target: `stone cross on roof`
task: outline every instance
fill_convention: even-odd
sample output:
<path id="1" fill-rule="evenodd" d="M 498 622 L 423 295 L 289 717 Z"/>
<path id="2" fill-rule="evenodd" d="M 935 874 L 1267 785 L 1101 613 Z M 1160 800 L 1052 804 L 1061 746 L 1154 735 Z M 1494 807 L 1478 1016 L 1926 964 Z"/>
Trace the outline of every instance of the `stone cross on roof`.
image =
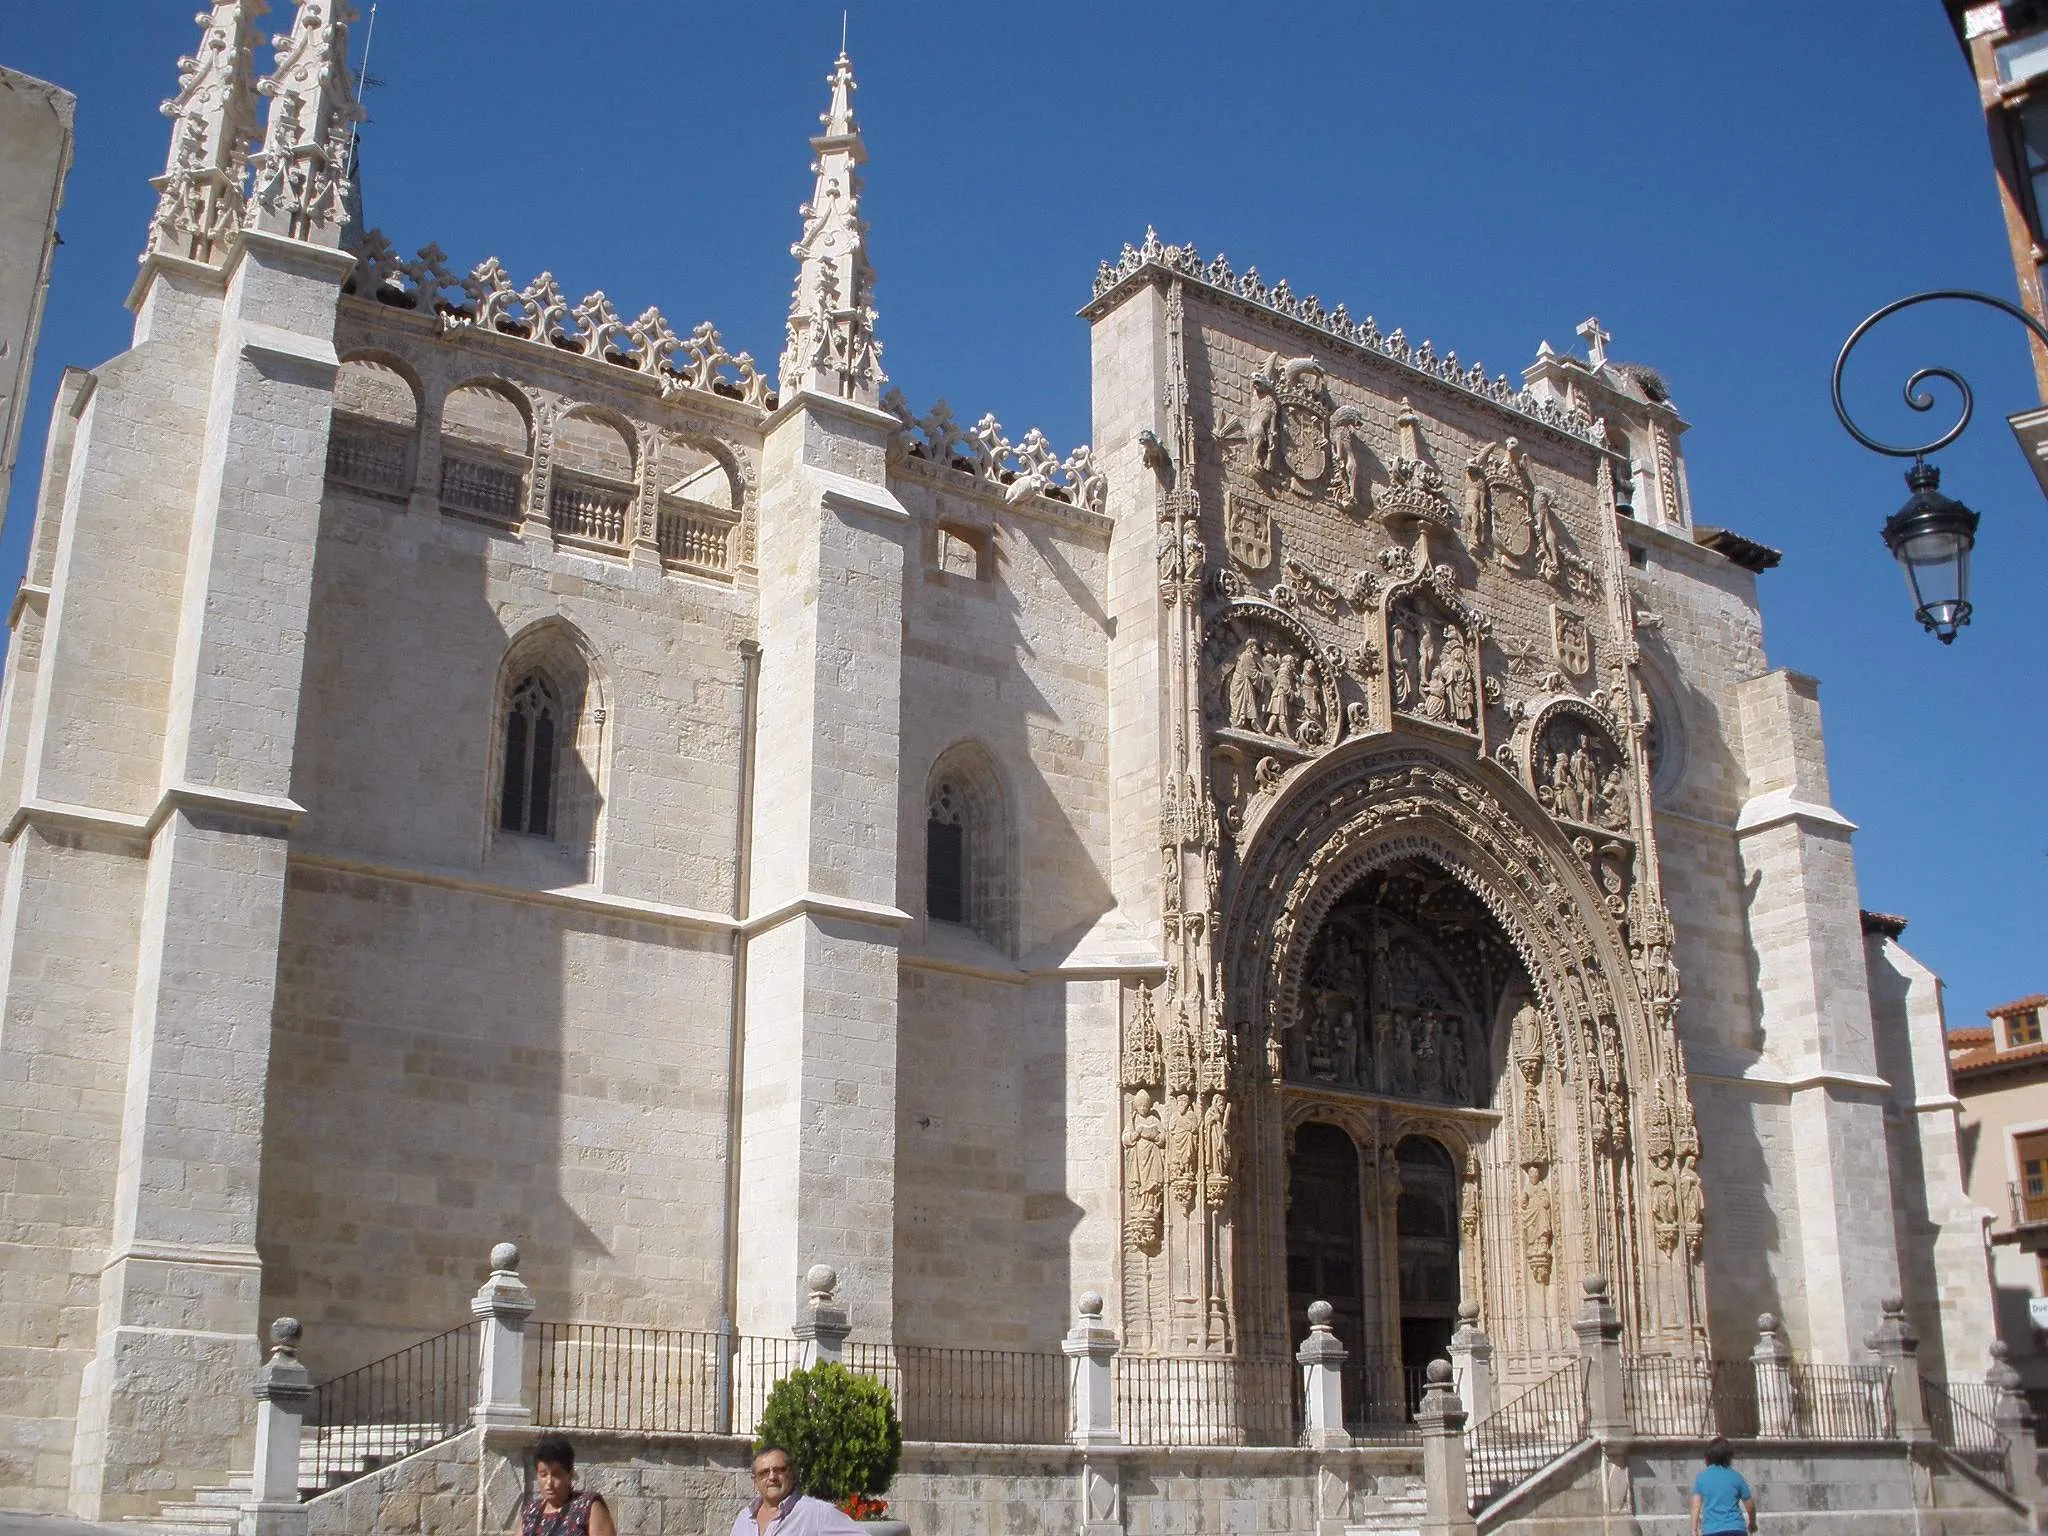
<path id="1" fill-rule="evenodd" d="M 1587 340 L 1590 363 L 1596 370 L 1606 362 L 1606 344 L 1613 339 L 1612 334 L 1601 329 L 1597 317 L 1589 317 L 1575 329 L 1577 334 Z"/>

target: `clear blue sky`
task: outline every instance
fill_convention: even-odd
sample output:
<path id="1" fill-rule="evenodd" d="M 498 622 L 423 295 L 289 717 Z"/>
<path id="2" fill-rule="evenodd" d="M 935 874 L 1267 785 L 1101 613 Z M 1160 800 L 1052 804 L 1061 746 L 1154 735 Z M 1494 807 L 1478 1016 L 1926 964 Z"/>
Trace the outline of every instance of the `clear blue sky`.
<path id="1" fill-rule="evenodd" d="M 1837 803 L 1856 821 L 1863 904 L 1909 915 L 1908 945 L 1948 978 L 1951 1023 L 2048 984 L 2048 808 L 2040 794 L 2048 721 L 2039 698 L 2048 594 L 2048 510 L 2000 417 L 2036 403 L 2018 327 L 1974 312 L 1904 320 L 1858 353 L 1866 414 L 1905 430 L 1896 387 L 1913 364 L 1950 363 L 1977 386 L 1984 419 L 1942 459 L 1947 489 L 1981 509 L 1977 621 L 1950 650 L 1919 633 L 1876 529 L 1905 495 L 1898 467 L 1858 449 L 1832 421 L 1826 380 L 1839 340 L 1869 308 L 1918 287 L 2013 289 L 1974 90 L 1938 0 L 1515 3 L 1290 5 L 854 3 L 850 34 L 871 161 L 867 195 L 887 369 L 919 408 L 944 394 L 964 421 L 993 409 L 1015 436 L 1038 423 L 1063 450 L 1088 436 L 1086 302 L 1095 265 L 1148 225 L 1489 365 L 1514 371 L 1597 312 L 1618 356 L 1660 367 L 1693 429 L 1686 441 L 1697 516 L 1784 549 L 1785 565 L 1760 581 L 1773 661 L 1821 677 Z M 365 157 L 368 215 L 404 252 L 436 240 L 463 269 L 495 253 L 521 281 L 547 267 L 573 295 L 602 287 L 628 315 L 657 302 L 680 330 L 711 317 L 734 348 L 777 354 L 812 132 L 841 23 L 838 4 L 385 0 L 377 20 Z M 49 402 L 62 364 L 98 364 L 126 345 L 128 290 L 168 135 L 157 109 L 195 37 L 193 0 L 0 0 L 0 60 L 77 92 L 79 139 L 24 451 L 0 548 L 0 590 L 19 581 Z"/>

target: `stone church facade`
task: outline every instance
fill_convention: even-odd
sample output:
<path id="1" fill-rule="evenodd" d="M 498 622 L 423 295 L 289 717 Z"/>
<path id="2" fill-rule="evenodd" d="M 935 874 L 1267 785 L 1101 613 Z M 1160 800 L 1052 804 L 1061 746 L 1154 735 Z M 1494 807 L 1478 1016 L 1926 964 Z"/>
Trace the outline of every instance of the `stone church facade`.
<path id="1" fill-rule="evenodd" d="M 260 1323 L 298 1316 L 316 1377 L 348 1369 L 458 1321 L 491 1244 L 513 1237 L 547 1317 L 784 1333 L 812 1263 L 834 1264 L 864 1338 L 1054 1349 L 1077 1291 L 1101 1289 L 1130 1352 L 1261 1359 L 1287 1349 L 1319 1296 L 1358 1355 L 1420 1365 L 1475 1303 L 1510 1387 L 1570 1353 L 1581 1280 L 1605 1275 L 1638 1352 L 1745 1355 L 1767 1310 L 1814 1360 L 1857 1359 L 1885 1295 L 1904 1294 L 1931 1370 L 1981 1371 L 1992 1320 L 1975 1214 L 1962 1193 L 1936 982 L 1859 909 L 1848 821 L 1831 805 L 1815 682 L 1767 664 L 1755 580 L 1772 552 L 1695 519 L 1671 395 L 1653 370 L 1545 346 L 1519 383 L 1148 234 L 1094 280 L 1091 451 L 909 405 L 885 376 L 858 188 L 865 155 L 844 57 L 832 73 L 779 364 L 484 263 L 459 276 L 431 245 L 409 260 L 352 217 L 347 7 L 305 0 L 259 72 L 256 0 L 215 0 L 181 78 L 125 354 L 63 380 L 0 704 L 6 883 L 0 906 L 2 1502 L 135 1513 L 238 1462 Z"/>

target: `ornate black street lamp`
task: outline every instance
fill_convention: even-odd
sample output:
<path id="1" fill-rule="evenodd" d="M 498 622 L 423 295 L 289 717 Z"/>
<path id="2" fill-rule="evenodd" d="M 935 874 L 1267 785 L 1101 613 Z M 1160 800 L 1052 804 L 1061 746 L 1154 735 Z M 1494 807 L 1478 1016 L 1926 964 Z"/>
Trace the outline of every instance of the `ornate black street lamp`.
<path id="1" fill-rule="evenodd" d="M 1895 300 L 1863 319 L 1843 344 L 1832 373 L 1832 399 L 1839 421 L 1854 438 L 1875 453 L 1914 460 L 1905 477 L 1912 496 L 1886 522 L 1881 533 L 1888 548 L 1904 570 L 1920 623 L 1948 645 L 1973 613 L 1968 594 L 1969 559 L 1980 515 L 1939 491 L 1939 471 L 1924 458 L 1955 441 L 1972 422 L 1974 396 L 1963 376 L 1945 367 L 1925 367 L 1913 372 L 1904 385 L 1904 397 L 1911 410 L 1927 412 L 1936 400 L 1923 386 L 1929 379 L 1943 379 L 1957 389 L 1961 399 L 1960 418 L 1945 431 L 1923 444 L 1891 444 L 1872 437 L 1852 422 L 1842 399 L 1842 378 L 1850 352 L 1874 325 L 1900 310 L 1935 300 L 1960 300 L 1987 306 L 2019 320 L 2047 347 L 2048 330 L 2014 303 L 1972 290 L 1931 290 Z"/>

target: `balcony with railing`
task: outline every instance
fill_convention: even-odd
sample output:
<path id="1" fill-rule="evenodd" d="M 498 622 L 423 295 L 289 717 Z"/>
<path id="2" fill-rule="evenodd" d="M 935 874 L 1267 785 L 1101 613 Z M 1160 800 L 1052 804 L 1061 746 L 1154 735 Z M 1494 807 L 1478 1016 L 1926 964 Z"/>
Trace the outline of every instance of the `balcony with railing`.
<path id="1" fill-rule="evenodd" d="M 403 500 L 411 493 L 413 429 L 397 424 L 337 411 L 331 422 L 325 475 L 331 483 L 377 496 Z"/>
<path id="2" fill-rule="evenodd" d="M 739 521 L 736 513 L 677 497 L 663 496 L 657 514 L 657 539 L 663 566 L 722 578 L 732 571 L 732 542 Z"/>
<path id="3" fill-rule="evenodd" d="M 439 497 L 444 511 L 503 526 L 517 525 L 523 514 L 526 461 L 511 454 L 443 439 Z"/>
<path id="4" fill-rule="evenodd" d="M 627 542 L 632 508 L 636 495 L 634 485 L 561 469 L 554 471 L 549 498 L 551 524 L 562 541 L 613 551 L 622 550 Z"/>
<path id="5" fill-rule="evenodd" d="M 2009 1184 L 2010 1227 L 1992 1234 L 1994 1242 L 2014 1244 L 2029 1253 L 2048 1249 L 2048 1186 L 2040 1180 L 2021 1180 Z"/>

